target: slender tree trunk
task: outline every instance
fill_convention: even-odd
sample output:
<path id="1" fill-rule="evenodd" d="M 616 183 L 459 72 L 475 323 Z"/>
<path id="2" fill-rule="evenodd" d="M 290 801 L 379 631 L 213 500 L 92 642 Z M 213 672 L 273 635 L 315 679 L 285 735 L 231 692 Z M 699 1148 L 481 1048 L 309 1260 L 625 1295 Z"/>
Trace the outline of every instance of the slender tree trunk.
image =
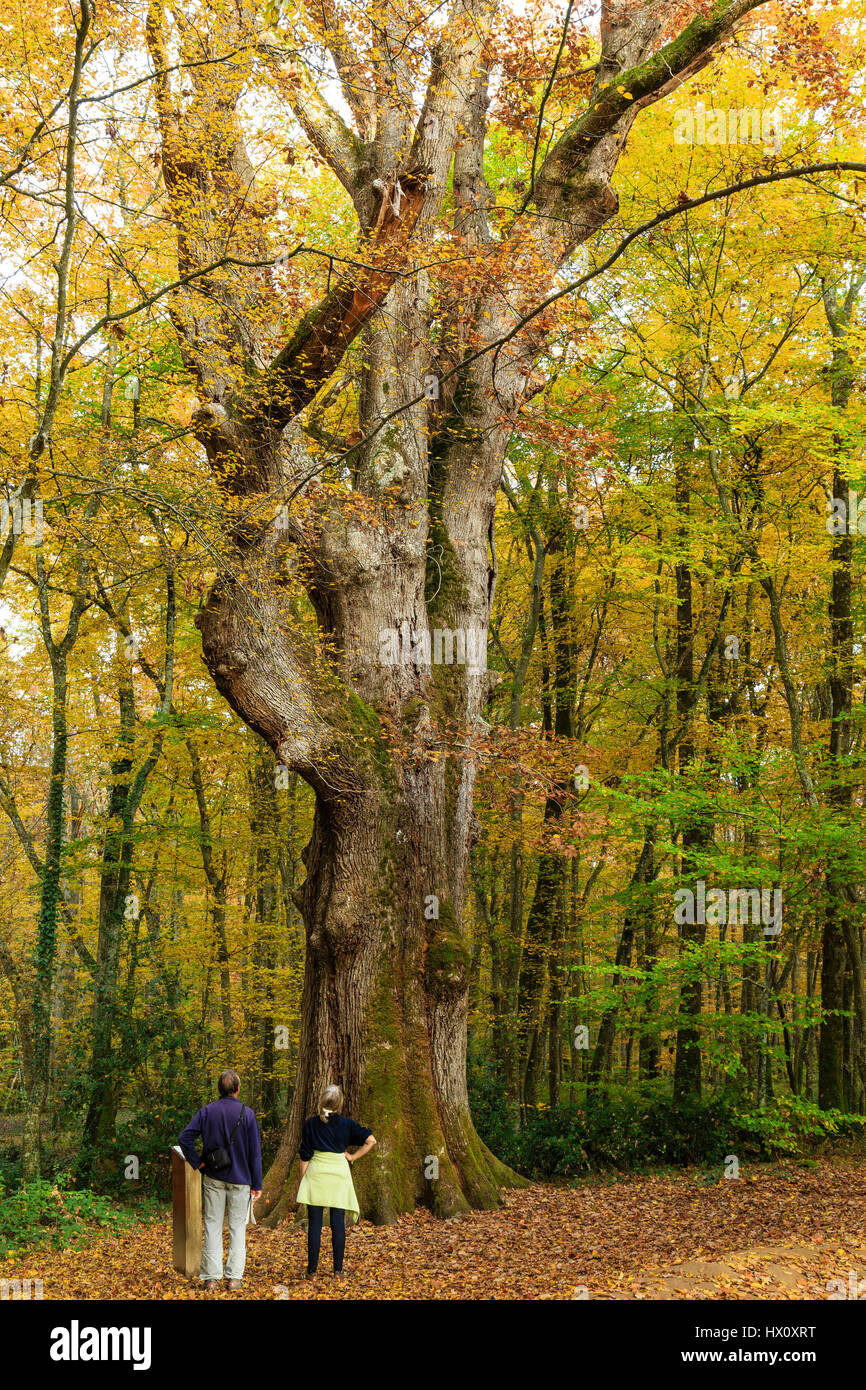
<path id="1" fill-rule="evenodd" d="M 620 985 L 622 969 L 630 967 L 634 940 L 641 921 L 651 909 L 643 900 L 641 889 L 652 882 L 655 874 L 654 857 L 656 826 L 652 823 L 647 825 L 643 844 L 629 886 L 632 897 L 627 908 L 615 958 L 612 987 L 615 991 Z M 589 1071 L 589 1085 L 597 1089 L 610 1068 L 619 1012 L 619 1004 L 613 1004 L 605 1012 L 602 1018 Z"/>
<path id="2" fill-rule="evenodd" d="M 122 1068 L 113 1048 L 118 994 L 118 978 L 125 923 L 137 921 L 141 905 L 130 892 L 135 818 L 151 773 L 159 760 L 165 727 L 159 722 L 149 751 L 136 768 L 135 741 L 137 721 L 132 673 L 121 678 L 118 693 L 120 754 L 110 762 L 111 782 L 100 868 L 99 925 L 94 977 L 94 1002 L 91 1050 L 88 1078 L 88 1101 L 76 1170 L 77 1181 L 83 1186 L 89 1183 L 101 1154 L 110 1162 L 120 1090 Z M 174 578 L 169 573 L 166 617 L 165 680 L 162 695 L 162 712 L 165 716 L 171 705 L 173 646 L 175 626 Z M 103 407 L 103 426 L 108 427 L 109 392 Z M 137 934 L 137 925 L 129 929 Z M 124 659 L 118 649 L 118 660 Z"/>
<path id="3" fill-rule="evenodd" d="M 40 905 L 32 1002 L 33 1063 L 29 1078 L 25 1072 L 25 1113 L 22 1156 L 25 1182 L 40 1177 L 42 1120 L 48 1097 L 52 1035 L 51 1022 L 51 1000 L 61 895 L 62 859 L 65 836 L 64 792 L 68 751 L 66 642 L 57 645 L 51 637 L 46 581 L 40 561 L 39 570 L 44 636 L 52 671 L 53 696 L 52 709 L 52 755 L 46 811 L 46 841 L 40 888 Z"/>
<path id="4" fill-rule="evenodd" d="M 226 1056 L 231 1055 L 234 1045 L 234 1029 L 232 1009 L 230 964 L 226 924 L 228 903 L 227 888 L 227 860 L 224 850 L 221 864 L 218 868 L 214 853 L 213 836 L 210 813 L 205 792 L 201 761 L 194 745 L 187 739 L 187 747 L 190 755 L 193 785 L 199 814 L 201 857 L 210 891 L 210 910 L 215 950 L 220 982 L 220 1009 L 223 1035 L 222 1044 Z"/>
<path id="5" fill-rule="evenodd" d="M 681 924 L 679 931 L 682 957 L 687 973 L 681 985 L 673 1087 L 675 1100 L 701 1096 L 701 1030 L 699 1024 L 703 1003 L 703 981 L 693 962 L 705 939 L 706 928 L 694 912 L 695 921 Z M 694 644 L 695 636 L 691 569 L 686 559 L 679 559 L 676 567 L 677 618 L 676 664 L 676 706 L 678 719 L 683 730 L 678 745 L 679 776 L 685 780 L 693 770 L 696 756 L 694 728 L 695 700 Z M 686 813 L 681 836 L 681 874 L 683 881 L 694 882 L 711 835 L 711 827 L 699 809 L 691 808 Z M 680 545 L 688 545 L 691 504 L 691 447 L 682 440 L 677 451 L 675 491 L 679 521 Z M 686 795 L 696 799 L 700 794 L 697 785 L 688 786 Z"/>
<path id="6" fill-rule="evenodd" d="M 548 1015 L 547 1024 L 548 1046 L 548 1082 L 549 1104 L 557 1107 L 561 1101 L 563 1033 L 564 993 L 566 980 L 565 963 L 568 935 L 569 910 L 568 897 L 568 867 L 566 862 L 563 867 L 560 879 L 559 901 L 552 922 L 551 943 L 548 966 Z"/>
<path id="7" fill-rule="evenodd" d="M 479 844 L 472 855 L 472 876 L 477 910 L 490 959 L 490 973 L 487 1000 L 491 1015 L 491 1047 L 495 1072 L 502 1082 L 506 1075 L 507 1026 L 500 931 L 497 921 L 499 906 L 497 890 L 497 860 L 494 855 L 490 861 Z M 491 883 L 489 900 L 487 894 L 487 877 L 488 873 Z"/>
<path id="8" fill-rule="evenodd" d="M 502 1025 L 505 1060 L 504 1073 L 506 1095 L 514 1102 L 523 1099 L 526 1070 L 525 1050 L 529 1028 L 525 995 L 527 976 L 537 965 L 532 942 L 536 921 L 528 922 L 524 934 L 524 837 L 523 822 L 524 796 L 521 774 L 518 770 L 512 777 L 510 871 L 509 881 L 510 929 L 506 942 L 504 971 Z M 509 703 L 509 727 L 514 731 L 521 727 L 525 683 L 539 625 L 543 626 L 543 577 L 547 551 L 539 531 L 533 522 L 532 510 L 536 500 L 534 495 L 523 512 L 511 486 L 503 478 L 502 487 L 523 523 L 527 550 L 533 566 L 529 609 L 524 623 L 519 654 L 511 669 L 511 687 Z M 545 722 L 549 716 L 549 708 L 545 706 Z M 532 1048 L 535 1044 L 535 1033 L 532 1029 Z M 541 486 L 542 477 L 539 473 L 537 488 Z"/>
<path id="9" fill-rule="evenodd" d="M 544 1013 L 544 988 L 559 990 L 558 966 L 565 934 L 566 884 L 568 861 L 561 850 L 541 852 L 535 892 L 527 921 L 518 998 L 522 1049 L 522 1101 L 529 1109 L 537 1105 L 545 1052 L 544 1035 L 555 1013 L 557 1032 L 550 1035 L 548 1051 L 561 1048 L 554 992 L 549 994 L 548 1012 Z M 553 737 L 564 742 L 573 740 L 576 696 L 575 649 L 571 631 L 571 603 L 567 569 L 570 517 L 563 509 L 556 481 L 548 479 L 548 512 L 549 536 L 544 552 L 554 560 L 550 573 L 550 622 L 553 656 Z M 562 822 L 564 808 L 572 802 L 570 782 L 559 777 L 545 800 L 544 830 L 551 830 Z"/>
<path id="10" fill-rule="evenodd" d="M 280 815 L 275 784 L 274 759 L 269 749 L 260 744 L 255 750 L 250 773 L 251 810 L 251 834 L 254 846 L 254 881 L 253 894 L 256 928 L 251 964 L 256 971 L 255 998 L 259 1000 L 254 1019 L 260 1076 L 257 1097 L 257 1112 L 263 1128 L 270 1128 L 277 1122 L 278 1108 L 276 1076 L 274 972 L 276 968 L 276 937 L 278 910 Z"/>
<path id="11" fill-rule="evenodd" d="M 47 1093 L 44 1075 L 40 1070 L 37 1061 L 33 1000 L 34 988 L 31 974 L 14 957 L 8 941 L 4 924 L 0 937 L 0 967 L 12 995 L 14 1017 L 21 1049 L 21 1068 L 20 1072 L 23 1106 L 22 1145 L 22 1175 L 25 1182 L 36 1180 L 41 1176 L 41 1121 Z"/>
<path id="12" fill-rule="evenodd" d="M 658 992 L 655 986 L 647 984 L 643 988 L 643 1018 L 639 1042 L 639 1073 L 641 1081 L 651 1081 L 659 1076 L 661 1068 L 661 1045 L 657 1020 L 658 1002 Z M 642 942 L 639 963 L 641 969 L 647 973 L 655 966 L 658 956 L 658 948 L 654 913 L 651 906 L 644 911 L 642 926 Z"/>
<path id="13" fill-rule="evenodd" d="M 853 539 L 846 524 L 843 533 L 833 535 L 831 559 L 832 571 L 829 611 L 830 657 L 829 805 L 840 818 L 850 816 L 852 792 L 847 760 L 851 746 L 851 714 L 853 698 L 853 658 L 852 573 Z M 832 863 L 826 872 L 826 903 L 822 939 L 822 1021 L 819 1040 L 818 1077 L 819 1104 L 824 1108 L 846 1108 L 845 1021 L 842 1015 L 845 1008 L 847 959 L 845 937 L 850 925 L 845 881 Z M 840 414 L 848 409 L 854 376 L 847 336 L 861 279 L 854 279 L 844 300 L 840 303 L 835 285 L 823 281 L 824 307 L 833 340 L 831 367 L 831 404 Z M 843 518 L 848 519 L 848 482 L 844 441 L 841 434 L 834 435 L 833 503 L 841 506 Z"/>

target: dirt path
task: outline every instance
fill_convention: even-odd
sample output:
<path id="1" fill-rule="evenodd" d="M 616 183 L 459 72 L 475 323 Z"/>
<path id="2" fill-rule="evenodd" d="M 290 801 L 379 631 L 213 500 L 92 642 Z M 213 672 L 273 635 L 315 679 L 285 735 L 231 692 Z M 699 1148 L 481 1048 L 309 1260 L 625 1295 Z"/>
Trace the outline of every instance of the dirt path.
<path id="1" fill-rule="evenodd" d="M 698 1174 L 634 1176 L 562 1189 L 540 1186 L 506 1195 L 504 1206 L 495 1212 L 473 1213 L 463 1221 L 440 1223 L 423 1211 L 385 1228 L 363 1224 L 349 1235 L 346 1264 L 351 1277 L 338 1282 L 327 1272 L 330 1254 L 322 1255 L 323 1273 L 314 1284 L 303 1282 L 305 1239 L 303 1231 L 289 1226 L 273 1231 L 258 1227 L 249 1232 L 246 1280 L 240 1297 L 255 1299 L 361 1298 L 378 1299 L 828 1299 L 832 1293 L 866 1297 L 866 1163 L 829 1159 L 808 1167 L 790 1164 L 743 1167 L 739 1179 L 711 1181 Z M 204 1297 L 199 1288 L 171 1270 L 171 1231 L 167 1219 L 111 1239 L 100 1234 L 83 1250 L 15 1257 L 0 1265 L 0 1278 L 41 1277 L 45 1299 L 183 1299 Z"/>

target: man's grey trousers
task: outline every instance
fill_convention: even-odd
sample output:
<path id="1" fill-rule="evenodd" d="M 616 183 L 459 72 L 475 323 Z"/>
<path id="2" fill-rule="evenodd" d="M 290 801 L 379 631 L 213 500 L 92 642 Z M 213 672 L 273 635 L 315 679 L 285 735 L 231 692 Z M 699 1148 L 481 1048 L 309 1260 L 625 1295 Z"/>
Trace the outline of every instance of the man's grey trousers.
<path id="1" fill-rule="evenodd" d="M 201 1281 L 223 1279 L 223 1225 L 227 1221 L 229 1232 L 229 1245 L 224 1275 L 228 1279 L 242 1279 L 245 1266 L 245 1238 L 250 1199 L 250 1186 L 245 1184 L 229 1183 L 203 1175 L 202 1185 L 203 1239 L 202 1254 L 199 1277 Z"/>

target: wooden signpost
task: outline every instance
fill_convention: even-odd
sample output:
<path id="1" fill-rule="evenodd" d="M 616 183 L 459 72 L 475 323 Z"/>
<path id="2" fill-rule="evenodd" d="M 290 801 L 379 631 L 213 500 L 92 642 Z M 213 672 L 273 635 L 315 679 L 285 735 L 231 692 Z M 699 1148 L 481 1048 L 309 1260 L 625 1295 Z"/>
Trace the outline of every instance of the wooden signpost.
<path id="1" fill-rule="evenodd" d="M 179 1147 L 175 1146 L 172 1151 L 173 1247 L 173 1268 L 191 1278 L 198 1277 L 201 1256 L 202 1234 L 201 1174 L 186 1161 Z"/>

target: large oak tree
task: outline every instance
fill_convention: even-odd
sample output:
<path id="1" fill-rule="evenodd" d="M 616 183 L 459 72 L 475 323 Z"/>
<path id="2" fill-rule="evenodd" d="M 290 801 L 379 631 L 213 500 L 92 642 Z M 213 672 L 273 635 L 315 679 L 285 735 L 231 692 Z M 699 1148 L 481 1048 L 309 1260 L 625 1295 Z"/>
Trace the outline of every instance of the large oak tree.
<path id="1" fill-rule="evenodd" d="M 430 635 L 436 628 L 486 634 L 496 575 L 493 517 L 506 443 L 522 405 L 540 383 L 536 365 L 551 318 L 531 313 L 556 286 L 564 264 L 617 210 L 611 175 L 639 110 L 661 99 L 702 67 L 758 0 L 694 4 L 603 2 L 598 55 L 585 103 L 545 154 L 538 153 L 522 204 L 496 211 L 484 175 L 496 10 L 495 0 L 456 0 L 439 28 L 408 0 L 369 5 L 349 28 L 330 1 L 309 8 L 307 48 L 298 38 L 299 18 L 262 17 L 244 0 L 171 6 L 152 0 L 147 33 L 155 67 L 165 185 L 185 287 L 174 296 L 172 313 L 185 363 L 196 379 L 200 404 L 193 422 L 224 498 L 227 561 L 200 617 L 204 660 L 229 704 L 316 793 L 316 814 L 299 901 L 307 930 L 299 1073 L 290 1118 L 261 1203 L 274 1220 L 287 1209 L 301 1124 L 324 1082 L 342 1081 L 350 1110 L 376 1130 L 379 1157 L 361 1177 L 364 1213 L 382 1222 L 424 1201 L 442 1216 L 493 1203 L 512 1177 L 473 1131 L 466 1086 L 467 957 L 463 913 L 469 854 L 477 832 L 472 793 L 490 678 L 480 664 L 436 664 Z M 283 343 L 278 340 L 280 279 L 269 268 L 274 242 L 245 141 L 244 95 L 256 71 L 266 71 L 308 138 L 350 196 L 358 222 L 357 255 Z M 358 422 L 351 450 L 323 479 L 321 459 L 310 459 L 297 421 L 333 380 L 354 340 Z M 382 662 L 381 633 L 410 634 L 409 660 Z M 289 591 L 301 582 L 319 631 L 300 623 Z M 334 81 L 316 81 L 304 56 L 328 54 Z M 453 292 L 455 257 L 466 263 L 458 294 Z"/>

